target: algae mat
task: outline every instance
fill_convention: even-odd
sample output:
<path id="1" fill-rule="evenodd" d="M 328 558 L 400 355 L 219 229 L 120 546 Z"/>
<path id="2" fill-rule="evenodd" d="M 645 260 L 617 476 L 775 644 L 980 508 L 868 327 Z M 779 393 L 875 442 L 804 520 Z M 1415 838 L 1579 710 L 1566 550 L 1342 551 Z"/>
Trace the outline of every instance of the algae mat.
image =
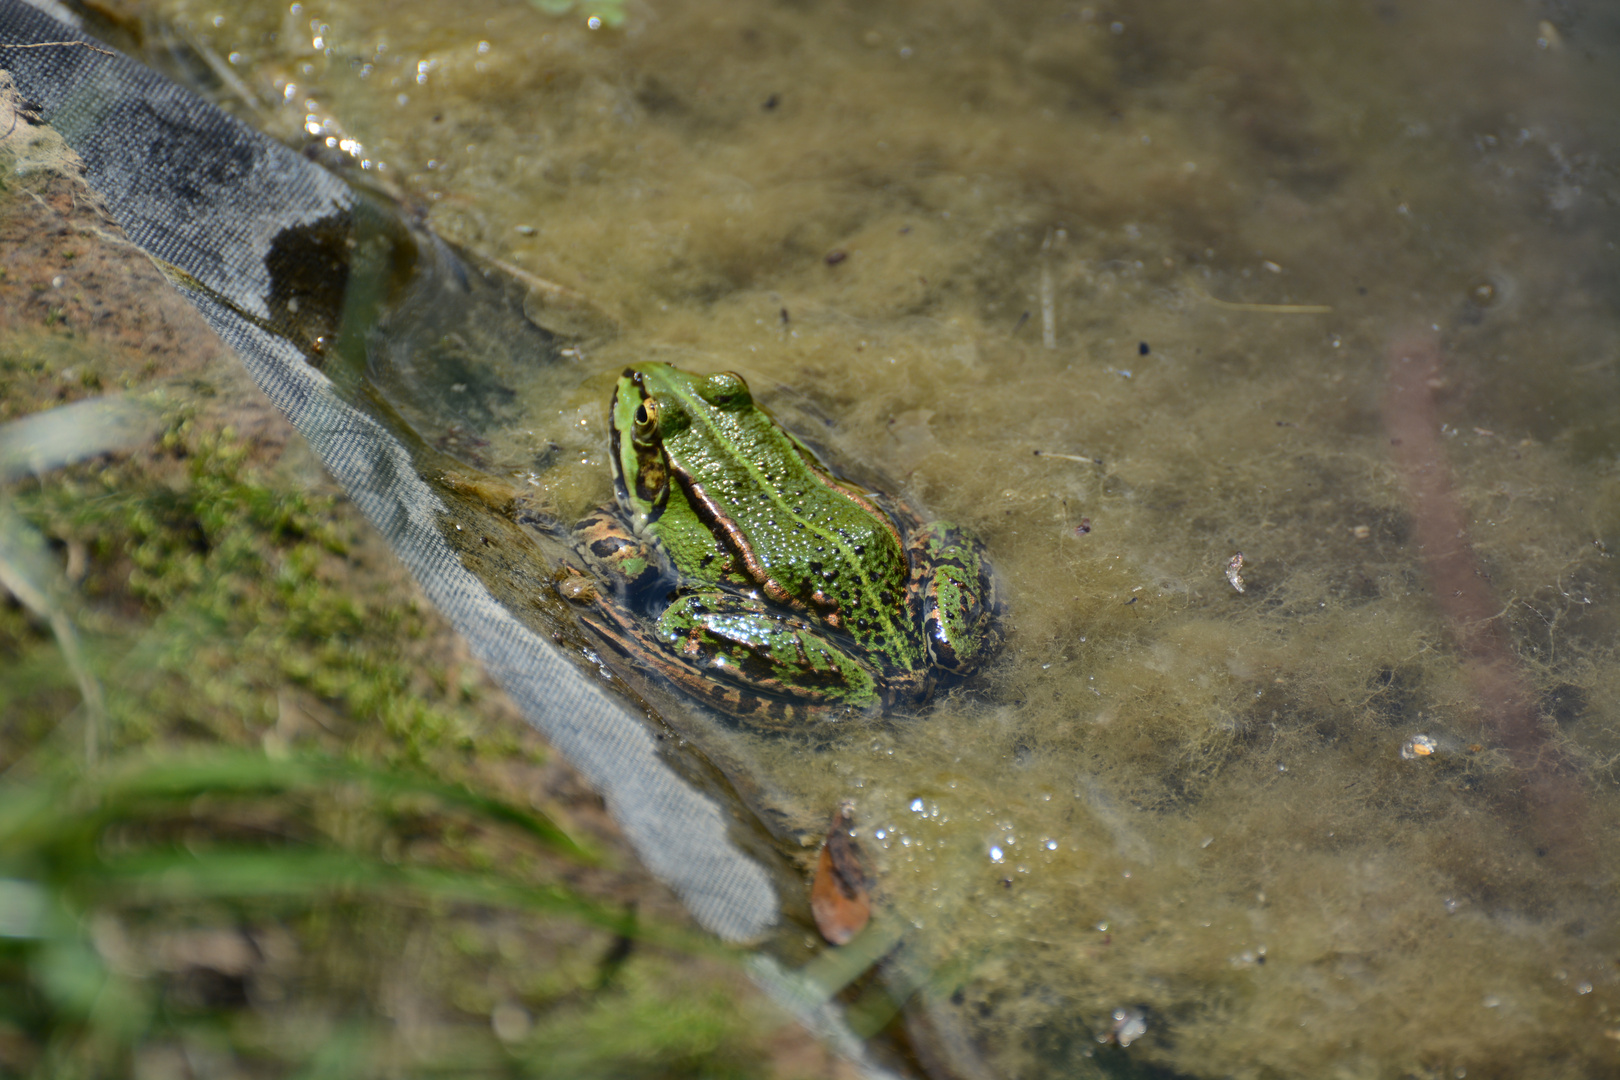
<path id="1" fill-rule="evenodd" d="M 852 798 L 886 906 L 910 927 L 891 975 L 908 986 L 956 1072 L 1038 1076 L 1149 1066 L 1191 1076 L 1594 1076 L 1620 1056 L 1612 847 L 1619 759 L 1614 550 L 1620 544 L 1615 87 L 1620 21 L 1599 5 L 1505 3 L 926 4 L 634 3 L 551 14 L 518 3 L 374 4 L 213 5 L 188 1 L 161 10 L 231 103 L 267 129 L 347 157 L 419 207 L 443 236 L 590 296 L 621 328 L 584 341 L 541 385 L 516 383 L 482 421 L 479 462 L 565 518 L 608 498 L 605 397 L 625 360 L 651 356 L 745 375 L 763 401 L 853 474 L 871 476 L 984 536 L 1009 596 L 1008 645 L 993 669 L 919 713 L 808 738 L 763 737 L 699 714 L 678 721 L 747 781 L 783 848 L 814 841 L 834 804 Z"/>

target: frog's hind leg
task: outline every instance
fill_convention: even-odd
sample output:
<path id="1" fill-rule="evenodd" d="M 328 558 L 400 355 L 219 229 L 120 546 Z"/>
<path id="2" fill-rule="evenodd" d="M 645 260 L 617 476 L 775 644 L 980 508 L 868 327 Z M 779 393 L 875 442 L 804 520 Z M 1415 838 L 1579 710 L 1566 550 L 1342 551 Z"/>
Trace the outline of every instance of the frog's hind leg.
<path id="1" fill-rule="evenodd" d="M 921 598 L 922 629 L 935 666 L 958 675 L 967 675 L 999 647 L 1001 640 L 1001 604 L 994 575 L 987 561 L 982 543 L 969 533 L 947 522 L 933 522 L 909 534 L 907 546 L 911 572 L 910 593 Z"/>
<path id="2" fill-rule="evenodd" d="M 728 680 L 709 666 L 670 653 L 666 639 L 625 618 L 607 604 L 597 604 L 581 620 L 595 632 L 610 652 L 609 663 L 644 675 L 649 669 L 698 699 L 757 728 L 778 731 L 793 730 L 834 718 L 848 709 L 773 696 Z"/>
<path id="3" fill-rule="evenodd" d="M 655 631 L 666 654 L 678 658 L 702 684 L 685 686 L 748 723 L 779 727 L 774 721 L 831 720 L 838 715 L 875 711 L 884 699 L 872 671 L 817 628 L 799 618 L 781 614 L 758 600 L 725 592 L 688 594 L 677 599 L 660 617 Z"/>

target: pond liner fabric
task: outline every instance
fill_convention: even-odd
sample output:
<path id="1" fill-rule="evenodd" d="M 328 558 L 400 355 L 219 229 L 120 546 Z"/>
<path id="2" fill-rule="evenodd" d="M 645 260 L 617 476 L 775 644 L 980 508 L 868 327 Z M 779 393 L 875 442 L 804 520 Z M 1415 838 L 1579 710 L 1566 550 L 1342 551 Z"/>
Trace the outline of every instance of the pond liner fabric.
<path id="1" fill-rule="evenodd" d="M 9 72 L 24 108 L 54 128 L 83 161 L 85 178 L 130 240 L 169 267 L 169 277 L 232 349 L 269 399 L 287 416 L 410 570 L 432 603 L 445 614 L 529 721 L 598 791 L 646 866 L 672 888 L 702 926 L 726 941 L 756 940 L 779 920 L 779 899 L 767 871 L 731 841 L 723 808 L 681 778 L 659 755 L 655 738 L 644 721 L 505 609 L 459 559 L 439 530 L 447 509 L 414 469 L 408 450 L 377 421 L 345 401 L 294 341 L 273 329 L 289 304 L 274 288 L 289 256 L 316 260 L 318 249 L 289 247 L 284 238 L 350 219 L 360 198 L 335 176 L 159 75 L 21 0 L 0 0 L 0 69 Z"/>

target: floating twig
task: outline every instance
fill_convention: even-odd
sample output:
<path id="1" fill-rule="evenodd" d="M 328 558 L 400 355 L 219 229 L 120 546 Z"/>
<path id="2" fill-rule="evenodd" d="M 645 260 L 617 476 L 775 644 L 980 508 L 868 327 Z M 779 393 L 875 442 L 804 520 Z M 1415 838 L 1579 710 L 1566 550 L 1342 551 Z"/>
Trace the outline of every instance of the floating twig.
<path id="1" fill-rule="evenodd" d="M 1300 314 L 1330 314 L 1335 310 L 1329 305 L 1291 304 L 1275 304 L 1234 302 L 1222 300 L 1207 293 L 1199 292 L 1198 295 L 1208 302 L 1225 309 L 1258 313 L 1291 315 Z"/>

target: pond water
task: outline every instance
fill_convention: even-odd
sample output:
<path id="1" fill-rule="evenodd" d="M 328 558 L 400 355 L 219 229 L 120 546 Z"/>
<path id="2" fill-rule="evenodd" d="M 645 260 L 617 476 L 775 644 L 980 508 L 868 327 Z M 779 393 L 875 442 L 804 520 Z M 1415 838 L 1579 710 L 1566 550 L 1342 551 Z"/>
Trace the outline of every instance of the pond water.
<path id="1" fill-rule="evenodd" d="M 731 780 L 785 853 L 807 865 L 833 806 L 850 798 L 883 905 L 908 929 L 894 978 L 922 985 L 913 1004 L 958 1075 L 1067 1076 L 1146 1065 L 1184 1076 L 1563 1077 L 1610 1075 L 1620 1064 L 1620 937 L 1614 888 L 1620 722 L 1615 553 L 1620 547 L 1619 15 L 1597 4 L 1495 0 L 824 4 L 661 0 L 554 14 L 511 1 L 233 4 L 175 0 L 158 8 L 229 77 L 238 107 L 271 133 L 328 135 L 451 241 L 587 296 L 595 309 L 566 360 L 527 380 L 502 373 L 506 394 L 478 432 L 480 468 L 564 521 L 610 498 L 605 405 L 624 363 L 656 356 L 699 371 L 736 369 L 779 417 L 843 469 L 979 533 L 1007 597 L 1006 646 L 989 669 L 915 713 L 800 735 L 761 735 L 666 696 L 655 701 Z M 773 947 L 796 964 L 818 947 L 799 926 Z"/>

